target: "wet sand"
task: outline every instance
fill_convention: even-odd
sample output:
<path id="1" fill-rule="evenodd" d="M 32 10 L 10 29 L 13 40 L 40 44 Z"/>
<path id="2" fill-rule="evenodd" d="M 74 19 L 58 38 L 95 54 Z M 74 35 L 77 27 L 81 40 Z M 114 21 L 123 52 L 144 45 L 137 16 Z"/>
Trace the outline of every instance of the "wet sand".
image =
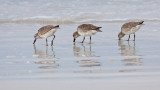
<path id="1" fill-rule="evenodd" d="M 33 37 L 39 28 L 46 24 L 30 23 L 1 23 L 0 26 L 0 84 L 1 89 L 6 90 L 14 89 L 19 90 L 25 89 L 23 90 L 33 89 L 42 90 L 46 89 L 49 90 L 53 89 L 62 90 L 83 90 L 81 89 L 90 90 L 105 89 L 118 90 L 116 89 L 125 90 L 158 90 L 160 85 L 160 49 L 160 29 L 159 31 L 160 22 L 151 22 L 145 22 L 143 27 L 136 33 L 136 41 L 126 42 L 128 36 L 125 36 L 122 41 L 118 41 L 117 34 L 119 33 L 121 26 L 123 22 L 96 23 L 94 24 L 102 27 L 102 33 L 98 33 L 92 37 L 92 44 L 89 44 L 89 38 L 86 39 L 84 44 L 78 43 L 84 38 L 82 37 L 78 38 L 75 44 L 72 43 L 73 39 L 72 35 L 75 30 L 79 24 L 68 24 L 60 25 L 60 29 L 55 33 L 56 37 L 54 41 L 54 46 L 52 47 L 49 45 L 47 48 L 45 45 L 45 39 L 37 40 L 35 45 L 32 44 L 34 39 Z M 50 45 L 51 38 L 48 40 Z M 133 39 L 133 36 L 130 37 Z"/>

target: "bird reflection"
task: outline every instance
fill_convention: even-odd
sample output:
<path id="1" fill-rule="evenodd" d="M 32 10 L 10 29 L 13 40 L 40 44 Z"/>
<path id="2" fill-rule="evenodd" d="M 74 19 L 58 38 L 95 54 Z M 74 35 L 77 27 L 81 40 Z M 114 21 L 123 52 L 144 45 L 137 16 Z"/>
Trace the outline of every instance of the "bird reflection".
<path id="1" fill-rule="evenodd" d="M 129 59 L 124 59 L 121 61 L 125 62 L 125 66 L 140 66 L 142 64 L 141 59 L 143 58 L 131 58 Z"/>
<path id="2" fill-rule="evenodd" d="M 37 64 L 42 65 L 37 68 L 44 69 L 50 69 L 59 67 L 59 64 L 56 63 L 56 60 L 46 60 L 42 61 L 38 61 L 34 63 Z"/>
<path id="3" fill-rule="evenodd" d="M 100 61 L 95 59 L 86 59 L 82 60 L 77 60 L 76 62 L 78 65 L 82 70 L 74 71 L 77 73 L 88 73 L 99 72 L 100 70 L 99 69 L 101 65 Z M 74 44 L 73 48 L 74 56 L 79 57 L 99 57 L 93 54 L 96 52 L 92 51 L 92 49 L 91 44 L 84 44 L 86 45 L 82 44 L 76 44 L 78 45 Z"/>
<path id="4" fill-rule="evenodd" d="M 91 44 L 87 44 L 85 45 L 81 44 L 77 44 L 79 45 L 78 47 L 75 43 L 73 47 L 74 55 L 74 56 L 79 57 L 97 57 L 97 56 L 93 54 L 96 52 L 92 51 L 92 49 Z"/>
<path id="5" fill-rule="evenodd" d="M 38 58 L 49 59 L 55 58 L 55 52 L 53 51 L 53 47 L 51 47 L 51 53 L 48 53 L 48 46 L 46 46 L 45 50 L 40 50 L 36 48 L 36 45 L 32 45 L 34 46 L 34 54 L 37 55 Z"/>
<path id="6" fill-rule="evenodd" d="M 101 64 L 99 60 L 91 59 L 87 59 L 89 60 L 78 60 L 76 63 L 80 66 L 78 67 L 82 67 L 82 70 L 76 71 L 76 73 L 91 73 L 98 72 L 102 69 L 100 67 L 101 65 Z"/>
<path id="7" fill-rule="evenodd" d="M 142 64 L 141 59 L 143 58 L 137 57 L 141 55 L 137 55 L 136 52 L 136 48 L 135 41 L 133 41 L 132 45 L 129 44 L 131 44 L 128 40 L 127 44 L 123 44 L 125 43 L 121 40 L 118 42 L 118 46 L 120 47 L 121 52 L 121 56 L 137 56 L 135 57 L 124 59 L 120 60 L 124 63 L 124 66 L 141 66 Z M 139 69 L 128 69 L 130 70 L 127 69 L 125 70 L 120 70 L 120 72 L 127 72 L 136 71 Z"/>
<path id="8" fill-rule="evenodd" d="M 55 52 L 53 51 L 53 47 L 51 47 L 51 52 L 48 52 L 48 46 L 46 46 L 45 50 L 38 50 L 34 44 L 34 54 L 37 55 L 37 58 L 48 59 L 55 59 L 53 60 L 46 60 L 36 61 L 35 64 L 41 65 L 37 68 L 42 69 L 50 69 L 59 67 L 59 64 L 56 63 L 55 56 Z"/>
<path id="9" fill-rule="evenodd" d="M 77 63 L 78 63 L 80 67 L 90 67 L 101 66 L 100 62 L 97 60 L 78 60 Z"/>
<path id="10" fill-rule="evenodd" d="M 135 42 L 134 40 L 133 44 L 135 45 L 131 46 L 130 47 L 130 43 L 131 42 L 127 41 L 127 45 L 124 45 L 124 42 L 121 40 L 119 40 L 118 44 L 120 47 L 122 57 L 123 56 L 135 56 L 136 55 Z"/>

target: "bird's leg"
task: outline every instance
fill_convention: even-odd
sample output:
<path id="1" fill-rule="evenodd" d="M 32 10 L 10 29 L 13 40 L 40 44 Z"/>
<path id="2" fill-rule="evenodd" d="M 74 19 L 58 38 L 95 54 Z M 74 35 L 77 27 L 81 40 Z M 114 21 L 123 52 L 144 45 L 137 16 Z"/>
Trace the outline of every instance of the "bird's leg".
<path id="1" fill-rule="evenodd" d="M 135 41 L 135 32 L 134 35 L 134 40 L 132 41 Z"/>
<path id="2" fill-rule="evenodd" d="M 46 37 L 46 46 L 48 46 L 48 41 Z"/>
<path id="3" fill-rule="evenodd" d="M 127 41 L 129 41 L 130 37 L 130 34 L 129 37 Z"/>
<path id="4" fill-rule="evenodd" d="M 51 42 L 51 46 L 53 46 L 53 41 L 55 38 L 55 34 Z"/>
<path id="5" fill-rule="evenodd" d="M 91 43 L 91 35 L 90 37 L 90 45 Z"/>
<path id="6" fill-rule="evenodd" d="M 85 37 L 84 35 L 83 41 L 80 43 L 83 43 L 85 39 Z"/>

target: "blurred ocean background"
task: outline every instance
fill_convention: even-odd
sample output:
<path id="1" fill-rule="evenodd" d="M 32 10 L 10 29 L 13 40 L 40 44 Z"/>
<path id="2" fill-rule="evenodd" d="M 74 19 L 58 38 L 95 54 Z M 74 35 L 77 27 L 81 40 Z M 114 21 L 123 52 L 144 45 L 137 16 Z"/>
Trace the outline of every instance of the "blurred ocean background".
<path id="1" fill-rule="evenodd" d="M 48 23 L 46 22 L 55 23 L 63 23 L 67 24 L 78 23 L 87 23 L 94 22 L 92 23 L 101 22 L 105 22 L 133 20 L 143 20 L 147 21 L 160 20 L 160 14 L 159 10 L 160 6 L 160 1 L 158 0 L 0 0 L 0 23 L 21 22 L 29 22 Z"/>

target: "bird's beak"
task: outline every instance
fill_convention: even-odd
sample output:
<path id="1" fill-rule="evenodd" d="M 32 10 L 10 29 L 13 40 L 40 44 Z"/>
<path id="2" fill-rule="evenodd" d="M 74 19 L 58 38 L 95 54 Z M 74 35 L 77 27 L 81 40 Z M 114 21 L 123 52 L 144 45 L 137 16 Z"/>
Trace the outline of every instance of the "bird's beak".
<path id="1" fill-rule="evenodd" d="M 75 42 L 76 39 L 74 38 L 73 42 Z"/>
<path id="2" fill-rule="evenodd" d="M 58 25 L 54 27 L 58 28 L 56 29 L 60 29 L 59 25 Z"/>
<path id="3" fill-rule="evenodd" d="M 36 41 L 36 38 L 33 43 L 34 45 Z"/>

